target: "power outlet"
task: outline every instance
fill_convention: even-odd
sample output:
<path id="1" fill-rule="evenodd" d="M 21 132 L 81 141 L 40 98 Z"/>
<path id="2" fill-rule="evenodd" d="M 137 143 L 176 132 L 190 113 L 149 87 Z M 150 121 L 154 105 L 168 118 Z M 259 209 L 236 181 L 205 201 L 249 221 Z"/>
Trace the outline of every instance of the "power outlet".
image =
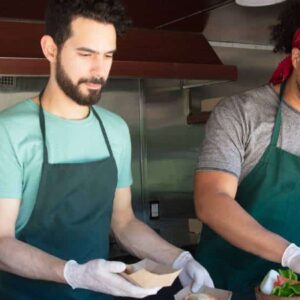
<path id="1" fill-rule="evenodd" d="M 159 201 L 151 201 L 149 202 L 150 208 L 150 219 L 159 219 L 160 215 L 160 206 Z"/>

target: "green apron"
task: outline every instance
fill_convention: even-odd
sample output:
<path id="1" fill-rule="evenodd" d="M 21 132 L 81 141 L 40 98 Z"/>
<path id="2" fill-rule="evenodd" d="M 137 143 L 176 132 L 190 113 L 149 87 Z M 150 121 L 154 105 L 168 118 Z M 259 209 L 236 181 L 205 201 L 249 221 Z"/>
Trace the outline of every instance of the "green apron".
<path id="1" fill-rule="evenodd" d="M 299 178 L 300 170 L 300 157 L 299 157 L 276 147 L 281 127 L 281 107 L 283 95 L 285 87 L 285 82 L 281 87 L 279 108 L 278 108 L 271 141 L 269 145 L 258 163 L 250 173 L 243 179 L 238 188 L 236 199 L 243 208 L 264 227 L 269 230 L 280 235 L 289 241 L 299 245 L 300 243 L 300 225 L 299 221 L 300 201 L 300 182 Z M 244 296 L 236 296 L 232 299 L 246 299 L 247 294 L 250 299 L 255 299 L 254 294 L 254 287 L 260 283 L 266 273 L 271 269 L 277 269 L 281 267 L 280 264 L 273 263 L 246 252 L 235 247 L 226 241 L 205 225 L 201 237 L 201 241 L 196 252 L 196 259 L 207 268 L 214 282 L 216 287 L 231 290 Z"/>
<path id="2" fill-rule="evenodd" d="M 108 259 L 109 249 L 109 236 L 111 221 L 113 201 L 117 182 L 117 168 L 105 129 L 100 118 L 92 107 L 92 111 L 99 122 L 99 137 L 103 134 L 109 154 L 108 158 L 97 161 L 85 163 L 66 163 L 52 164 L 48 163 L 48 153 L 46 143 L 46 136 L 45 121 L 42 106 L 40 105 L 39 117 L 43 140 L 43 148 L 44 154 L 41 177 L 36 203 L 30 218 L 28 222 L 17 238 L 21 241 L 36 247 L 50 254 L 65 260 L 75 259 L 79 264 L 94 259 Z M 0 272 L 0 299 L 11 300 L 61 300 L 73 299 L 88 300 L 110 300 L 111 296 L 80 289 L 73 290 L 69 285 L 28 279 L 4 272 Z"/>

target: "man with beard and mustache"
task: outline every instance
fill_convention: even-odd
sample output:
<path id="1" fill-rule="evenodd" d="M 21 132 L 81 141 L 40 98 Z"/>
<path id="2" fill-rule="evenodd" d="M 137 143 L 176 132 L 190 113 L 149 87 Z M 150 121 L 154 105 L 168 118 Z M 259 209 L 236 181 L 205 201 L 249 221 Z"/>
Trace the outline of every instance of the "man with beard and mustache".
<path id="1" fill-rule="evenodd" d="M 30 99 L 0 113 L 0 299 L 78 299 L 82 300 L 111 299 L 111 295 L 140 298 L 157 293 L 158 288 L 146 289 L 131 284 L 119 274 L 127 268 L 123 262 L 108 261 L 109 249 L 109 231 L 112 230 L 117 240 L 130 252 L 140 258 L 148 258 L 182 270 L 180 278 L 183 285 L 190 285 L 195 292 L 204 284 L 213 286 L 208 272 L 186 252 L 168 243 L 134 216 L 131 203 L 131 148 L 128 127 L 120 117 L 98 106 L 92 106 L 100 100 L 101 93 L 109 74 L 116 49 L 116 35 L 123 32 L 128 23 L 123 7 L 117 0 L 50 0 L 46 16 L 46 35 L 41 38 L 41 45 L 44 55 L 50 63 L 50 78 L 43 92 L 37 97 Z"/>
<path id="2" fill-rule="evenodd" d="M 282 51 L 289 54 L 279 65 L 268 84 L 253 90 L 222 100 L 214 110 L 207 124 L 206 133 L 198 163 L 198 168 L 195 178 L 195 200 L 197 216 L 205 223 L 197 253 L 197 260 L 204 265 L 210 273 L 217 287 L 228 289 L 238 294 L 232 299 L 255 299 L 254 290 L 269 270 L 287 267 L 300 274 L 300 183 L 299 179 L 300 169 L 300 1 L 287 0 L 278 22 L 272 29 L 272 39 L 275 43 L 275 51 Z"/>

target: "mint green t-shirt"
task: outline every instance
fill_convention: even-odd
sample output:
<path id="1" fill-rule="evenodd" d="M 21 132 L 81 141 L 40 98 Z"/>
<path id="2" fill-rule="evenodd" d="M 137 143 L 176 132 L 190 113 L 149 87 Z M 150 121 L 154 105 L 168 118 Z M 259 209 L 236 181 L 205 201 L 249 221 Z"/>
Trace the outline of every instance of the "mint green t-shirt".
<path id="1" fill-rule="evenodd" d="M 27 100 L 0 112 L 0 198 L 21 199 L 21 204 L 16 226 L 16 234 L 26 225 L 34 206 L 40 181 L 43 156 L 42 138 L 39 121 L 39 106 L 31 100 Z M 84 120 L 69 120 L 58 117 L 45 111 L 46 141 L 49 159 L 49 163 L 81 163 L 99 160 L 108 157 L 109 153 L 97 119 L 92 112 Z M 118 171 L 118 177 L 117 188 L 126 187 L 132 185 L 131 162 L 131 146 L 129 130 L 124 120 L 115 114 L 95 105 L 96 111 L 99 115 L 104 125 L 112 148 Z"/>

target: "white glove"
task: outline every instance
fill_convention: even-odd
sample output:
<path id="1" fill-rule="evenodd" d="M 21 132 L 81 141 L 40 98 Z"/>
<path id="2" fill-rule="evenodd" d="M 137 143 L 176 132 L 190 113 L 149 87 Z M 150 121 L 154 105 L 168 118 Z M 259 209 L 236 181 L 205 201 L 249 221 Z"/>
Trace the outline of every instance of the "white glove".
<path id="1" fill-rule="evenodd" d="M 87 289 L 92 291 L 99 292 L 116 296 L 143 298 L 147 296 L 156 294 L 160 288 L 149 289 L 145 289 L 132 284 L 120 276 L 118 273 L 125 271 L 126 267 L 125 263 L 114 261 L 112 262 L 101 259 L 95 259 L 97 260 L 92 260 L 84 264 L 79 264 L 73 260 L 68 261 L 65 265 L 64 270 L 64 276 L 67 282 L 73 289 L 78 288 Z"/>
<path id="2" fill-rule="evenodd" d="M 300 274 L 300 248 L 294 244 L 292 243 L 286 248 L 283 254 L 281 262 L 282 266 L 287 267 L 294 271 L 295 272 Z"/>
<path id="3" fill-rule="evenodd" d="M 189 252 L 185 251 L 180 254 L 176 259 L 173 264 L 173 268 L 178 269 L 183 269 L 179 276 L 180 281 L 183 287 L 192 284 L 192 292 L 194 293 L 198 292 L 203 285 L 210 287 L 214 287 L 213 282 L 209 274 L 205 268 L 197 262 Z"/>

